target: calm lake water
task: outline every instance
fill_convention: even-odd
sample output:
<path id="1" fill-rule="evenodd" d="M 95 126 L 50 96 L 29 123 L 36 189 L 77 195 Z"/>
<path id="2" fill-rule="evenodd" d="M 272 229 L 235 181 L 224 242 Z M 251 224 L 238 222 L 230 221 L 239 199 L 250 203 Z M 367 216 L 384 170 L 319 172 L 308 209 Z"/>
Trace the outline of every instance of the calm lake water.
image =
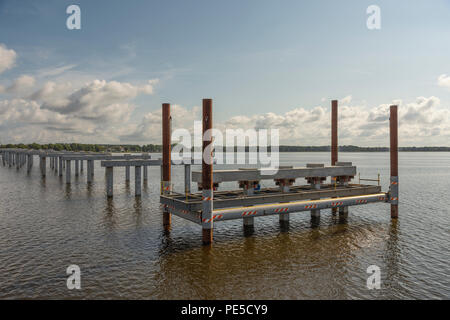
<path id="1" fill-rule="evenodd" d="M 309 212 L 291 214 L 289 230 L 281 228 L 276 216 L 255 219 L 254 234 L 244 234 L 241 220 L 216 223 L 212 248 L 201 246 L 201 227 L 181 218 L 173 217 L 171 233 L 165 234 L 162 227 L 162 213 L 159 202 L 160 171 L 158 167 L 149 168 L 149 181 L 140 200 L 135 198 L 133 172 L 130 186 L 126 186 L 124 169 L 115 170 L 114 199 L 106 200 L 104 170 L 96 160 L 94 183 L 88 188 L 85 175 L 73 179 L 71 186 L 48 169 L 45 181 L 40 178 L 37 158 L 30 176 L 24 170 L 0 166 L 0 298 L 151 299 L 433 299 L 450 298 L 450 153 L 400 153 L 400 210 L 398 222 L 391 222 L 389 205 L 383 203 L 352 207 L 346 221 L 332 216 L 330 210 L 323 210 L 319 225 L 312 225 Z M 339 153 L 340 161 L 353 161 L 362 177 L 375 178 L 380 172 L 384 191 L 388 189 L 389 171 L 389 153 Z M 302 166 L 310 162 L 329 163 L 329 153 L 283 153 L 280 164 Z M 81 269 L 81 290 L 68 290 L 66 286 L 66 267 L 76 263 Z M 366 286 L 367 268 L 370 264 L 381 267 L 381 290 L 368 290 Z M 172 169 L 175 189 L 181 192 L 183 188 L 183 166 Z M 236 184 L 226 184 L 222 188 L 237 188 Z M 266 180 L 262 187 L 273 185 Z M 297 185 L 306 183 L 298 178 Z"/>

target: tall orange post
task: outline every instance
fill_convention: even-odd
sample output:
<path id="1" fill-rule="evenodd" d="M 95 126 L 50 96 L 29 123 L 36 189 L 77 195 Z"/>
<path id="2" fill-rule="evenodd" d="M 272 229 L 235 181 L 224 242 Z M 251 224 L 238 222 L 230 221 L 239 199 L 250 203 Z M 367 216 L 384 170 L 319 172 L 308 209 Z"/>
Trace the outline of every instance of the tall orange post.
<path id="1" fill-rule="evenodd" d="M 171 123 L 170 104 L 164 103 L 162 106 L 162 139 L 163 149 L 162 180 L 162 186 L 161 184 L 163 194 L 171 194 Z M 163 216 L 163 225 L 165 229 L 170 229 L 171 221 L 171 214 L 164 207 Z"/>
<path id="2" fill-rule="evenodd" d="M 203 244 L 210 244 L 213 240 L 213 215 L 212 217 L 213 210 L 213 173 L 212 144 L 212 120 L 212 99 L 203 99 L 203 111 L 202 130 L 203 134 L 202 155 L 202 226 L 202 236 Z"/>
<path id="3" fill-rule="evenodd" d="M 331 165 L 334 166 L 338 160 L 338 100 L 332 100 L 331 102 L 332 106 L 331 113 Z M 336 214 L 337 212 L 337 208 L 332 208 L 332 214 Z M 331 182 L 336 179 L 336 177 L 332 177 L 332 181 Z"/>
<path id="4" fill-rule="evenodd" d="M 331 121 L 331 165 L 334 166 L 338 160 L 338 100 L 332 100 Z"/>
<path id="5" fill-rule="evenodd" d="M 397 105 L 391 105 L 390 108 L 390 177 L 390 187 L 389 198 L 391 205 L 391 218 L 398 218 L 399 185 L 398 170 L 398 116 Z"/>

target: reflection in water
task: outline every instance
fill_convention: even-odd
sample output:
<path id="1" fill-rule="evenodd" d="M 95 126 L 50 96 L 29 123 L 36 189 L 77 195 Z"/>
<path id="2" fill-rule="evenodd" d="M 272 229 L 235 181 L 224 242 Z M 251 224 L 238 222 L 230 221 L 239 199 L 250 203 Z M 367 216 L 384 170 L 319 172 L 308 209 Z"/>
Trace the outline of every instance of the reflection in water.
<path id="1" fill-rule="evenodd" d="M 449 154 L 400 153 L 400 167 L 407 167 L 408 175 L 403 175 L 402 208 L 399 221 L 390 221 L 388 204 L 376 204 L 351 207 L 348 219 L 322 209 L 320 222 L 310 218 L 310 212 L 291 213 L 289 224 L 280 224 L 277 216 L 255 218 L 254 228 L 244 228 L 241 220 L 223 222 L 215 225 L 213 246 L 201 246 L 201 226 L 174 216 L 171 231 L 163 230 L 159 196 L 160 167 L 149 168 L 149 182 L 140 198 L 130 194 L 130 185 L 124 188 L 125 172 L 115 171 L 114 199 L 106 199 L 103 169 L 97 161 L 95 183 L 87 184 L 85 175 L 77 181 L 73 179 L 71 187 L 65 185 L 64 179 L 49 173 L 46 180 L 41 180 L 38 166 L 34 167 L 28 178 L 24 172 L 0 167 L 0 298 L 67 298 L 222 299 L 387 298 L 444 298 L 450 296 L 450 289 L 443 281 L 448 278 L 448 234 L 450 198 L 443 190 L 450 190 Z M 389 182 L 388 153 L 354 154 L 342 153 L 342 161 L 353 161 L 364 176 L 375 176 L 381 168 L 385 191 Z M 56 277 L 71 263 L 81 265 L 83 272 L 83 291 L 69 292 Z M 303 165 L 308 163 L 329 161 L 329 153 L 282 154 L 281 164 Z M 382 273 L 382 289 L 377 291 L 366 289 L 367 267 L 373 264 L 380 266 Z M 184 171 L 182 167 L 173 167 L 174 190 L 184 191 Z M 219 188 L 235 188 L 236 184 L 225 184 Z M 423 184 L 432 187 L 423 190 Z"/>
<path id="2" fill-rule="evenodd" d="M 116 209 L 114 203 L 114 199 L 112 198 L 106 198 L 106 205 L 104 211 L 103 220 L 103 224 L 106 228 L 106 229 L 110 231 L 115 230 L 118 224 L 117 218 L 117 214 Z"/>
<path id="3" fill-rule="evenodd" d="M 138 228 L 142 226 L 142 201 L 141 197 L 135 197 L 135 201 L 133 207 L 134 207 L 134 211 L 133 214 L 136 224 L 136 228 Z"/>
<path id="4" fill-rule="evenodd" d="M 318 228 L 320 225 L 320 219 L 321 221 L 320 215 L 318 216 L 311 216 L 310 223 L 311 228 Z"/>
<path id="5" fill-rule="evenodd" d="M 399 222 L 397 218 L 396 220 L 391 220 L 388 237 L 385 247 L 383 256 L 385 261 L 385 274 L 386 272 L 385 286 L 396 286 L 398 287 L 398 283 L 405 279 L 401 279 L 399 270 L 400 258 L 401 253 L 398 244 L 398 226 Z M 401 290 L 401 288 L 397 289 Z"/>
<path id="6" fill-rule="evenodd" d="M 282 221 L 279 221 L 280 232 L 283 233 L 289 232 L 290 224 L 290 222 L 289 221 L 285 221 L 281 220 Z"/>
<path id="7" fill-rule="evenodd" d="M 255 230 L 254 225 L 243 225 L 243 232 L 245 237 L 249 237 L 253 235 Z"/>
<path id="8" fill-rule="evenodd" d="M 66 200 L 70 200 L 71 198 L 72 189 L 72 185 L 67 183 L 65 185 L 65 198 Z"/>

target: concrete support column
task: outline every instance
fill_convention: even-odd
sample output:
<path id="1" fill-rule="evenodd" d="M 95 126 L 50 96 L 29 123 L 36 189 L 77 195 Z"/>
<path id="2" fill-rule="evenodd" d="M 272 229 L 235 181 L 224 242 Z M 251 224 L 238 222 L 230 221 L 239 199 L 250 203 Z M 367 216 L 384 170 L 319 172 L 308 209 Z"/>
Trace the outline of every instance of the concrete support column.
<path id="1" fill-rule="evenodd" d="M 130 166 L 126 166 L 125 169 L 125 180 L 128 184 L 130 181 Z"/>
<path id="2" fill-rule="evenodd" d="M 185 194 L 190 194 L 191 192 L 191 164 L 185 164 L 184 167 L 185 188 Z"/>
<path id="3" fill-rule="evenodd" d="M 46 158 L 47 157 L 43 156 L 41 158 L 42 167 L 41 165 L 41 173 L 42 177 L 45 177 L 46 175 Z"/>
<path id="4" fill-rule="evenodd" d="M 21 157 L 20 159 L 21 154 L 20 153 L 16 153 L 16 169 L 20 169 L 21 161 Z"/>
<path id="5" fill-rule="evenodd" d="M 87 182 L 90 183 L 92 182 L 93 178 L 93 172 L 92 174 L 93 168 L 93 160 L 87 160 Z"/>
<path id="6" fill-rule="evenodd" d="M 320 190 L 321 185 L 320 183 L 320 179 L 313 179 L 316 180 L 312 183 L 311 184 L 312 187 L 317 190 Z M 318 209 L 313 209 L 315 210 L 311 210 L 311 217 L 318 218 L 320 217 L 320 210 Z M 312 200 L 314 200 L 313 198 Z"/>
<path id="7" fill-rule="evenodd" d="M 66 160 L 66 184 L 70 184 L 71 182 L 71 160 Z"/>
<path id="8" fill-rule="evenodd" d="M 106 174 L 106 187 L 107 197 L 113 197 L 113 167 L 107 167 L 105 168 Z"/>
<path id="9" fill-rule="evenodd" d="M 84 170 L 84 161 L 82 160 L 80 160 L 80 172 L 83 172 Z"/>
<path id="10" fill-rule="evenodd" d="M 279 216 L 279 221 L 281 224 L 285 224 L 289 223 L 290 218 L 290 214 L 288 212 L 286 213 L 280 213 Z M 282 192 L 289 192 L 290 190 L 290 184 L 286 181 L 279 181 L 279 187 Z"/>
<path id="11" fill-rule="evenodd" d="M 253 183 L 246 183 L 244 187 L 244 191 L 245 195 L 249 196 L 254 194 L 254 190 Z M 254 227 L 254 217 L 246 217 L 244 218 L 243 219 L 243 224 L 244 228 Z"/>
<path id="12" fill-rule="evenodd" d="M 143 178 L 144 182 L 147 182 L 148 178 L 148 166 L 143 166 Z"/>
<path id="13" fill-rule="evenodd" d="M 28 154 L 27 157 L 27 172 L 28 174 L 31 170 L 32 155 L 30 154 Z"/>
<path id="14" fill-rule="evenodd" d="M 62 157 L 59 157 L 58 160 L 59 164 L 58 165 L 58 173 L 59 177 L 62 177 L 63 175 L 63 161 Z"/>
<path id="15" fill-rule="evenodd" d="M 347 206 L 341 206 L 343 207 L 339 207 L 339 216 L 342 218 L 347 218 L 348 216 L 349 211 L 349 207 Z M 348 186 L 349 178 L 345 177 L 339 177 L 341 187 L 342 186 Z"/>
<path id="16" fill-rule="evenodd" d="M 79 176 L 79 160 L 75 160 L 74 163 L 75 161 L 75 176 Z"/>
<path id="17" fill-rule="evenodd" d="M 142 183 L 141 178 L 141 166 L 135 166 L 135 196 L 141 196 Z"/>

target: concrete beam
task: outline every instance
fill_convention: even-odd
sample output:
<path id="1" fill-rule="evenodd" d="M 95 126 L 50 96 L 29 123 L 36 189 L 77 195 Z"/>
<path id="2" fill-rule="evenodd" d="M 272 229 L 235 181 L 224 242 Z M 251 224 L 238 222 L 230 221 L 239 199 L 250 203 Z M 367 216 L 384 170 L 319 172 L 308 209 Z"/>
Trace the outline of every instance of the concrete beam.
<path id="1" fill-rule="evenodd" d="M 137 166 L 160 166 L 161 164 L 161 160 L 157 159 L 158 160 L 105 160 L 101 161 L 101 166 L 104 167 L 116 167 Z"/>
<path id="2" fill-rule="evenodd" d="M 280 168 L 276 174 L 269 174 L 267 169 L 224 170 L 216 170 L 213 174 L 213 183 L 217 183 L 233 181 L 255 181 L 262 180 L 285 179 L 292 179 L 308 177 L 317 177 L 340 176 L 352 176 L 356 175 L 356 166 L 328 166 L 326 167 L 321 167 L 309 168 L 305 167 L 289 168 Z M 192 171 L 192 180 L 195 182 L 201 182 L 201 171 Z"/>

